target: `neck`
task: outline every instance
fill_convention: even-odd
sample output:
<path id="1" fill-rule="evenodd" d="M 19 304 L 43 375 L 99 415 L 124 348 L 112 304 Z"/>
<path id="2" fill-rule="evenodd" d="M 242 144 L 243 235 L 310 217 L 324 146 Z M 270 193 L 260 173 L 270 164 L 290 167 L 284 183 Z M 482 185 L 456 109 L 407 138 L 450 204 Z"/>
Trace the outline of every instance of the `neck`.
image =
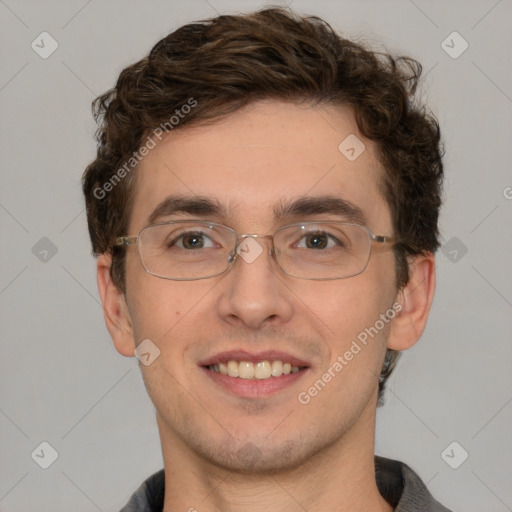
<path id="1" fill-rule="evenodd" d="M 167 429 L 163 421 L 158 417 L 164 462 L 166 489 L 164 507 L 165 512 L 183 511 L 218 512 L 246 512 L 248 508 L 253 512 L 267 511 L 288 512 L 303 510 L 318 512 L 326 510 L 388 512 L 393 510 L 380 494 L 375 481 L 374 455 L 375 409 L 368 409 L 358 420 L 355 425 L 334 443 L 326 447 L 299 466 L 272 474 L 240 473 L 216 466 L 188 448 Z"/>

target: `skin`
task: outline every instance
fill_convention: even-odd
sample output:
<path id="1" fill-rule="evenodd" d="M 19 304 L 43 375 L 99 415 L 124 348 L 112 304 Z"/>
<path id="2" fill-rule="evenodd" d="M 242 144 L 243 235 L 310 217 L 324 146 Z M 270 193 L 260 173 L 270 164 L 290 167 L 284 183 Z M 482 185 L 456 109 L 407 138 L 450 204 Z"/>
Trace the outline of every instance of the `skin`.
<path id="1" fill-rule="evenodd" d="M 146 387 L 156 409 L 166 476 L 165 510 L 236 511 L 288 511 L 305 510 L 386 511 L 393 509 L 378 492 L 374 472 L 374 441 L 378 377 L 387 347 L 402 351 L 416 343 L 425 326 L 435 287 L 434 259 L 431 253 L 411 259 L 411 280 L 402 291 L 396 288 L 394 255 L 388 246 L 374 245 L 368 268 L 361 274 L 347 279 L 320 281 L 294 279 L 283 274 L 267 251 L 250 264 L 239 258 L 225 275 L 203 280 L 180 282 L 153 277 L 143 270 L 135 246 L 127 249 L 125 296 L 110 281 L 110 255 L 104 254 L 98 260 L 98 284 L 104 307 L 106 323 L 118 352 L 131 358 L 137 345 L 147 337 L 160 348 L 161 354 L 150 366 L 140 365 Z M 152 209 L 170 194 L 197 195 L 215 199 L 226 207 L 226 216 L 207 218 L 230 226 L 238 233 L 272 234 L 277 227 L 300 220 L 345 220 L 334 214 L 274 220 L 274 206 L 283 201 L 329 194 L 349 200 L 361 209 L 373 234 L 393 235 L 390 210 L 381 192 L 382 171 L 372 142 L 360 135 L 350 106 L 307 106 L 268 100 L 255 103 L 209 126 L 194 126 L 168 133 L 161 143 L 147 155 L 138 168 L 128 235 L 136 235 L 146 224 Z M 214 384 L 197 363 L 218 352 L 241 348 L 250 351 L 277 349 L 292 353 L 309 362 L 308 373 L 289 387 L 267 398 L 240 398 Z M 298 392 L 306 391 L 350 346 L 359 333 L 373 324 L 396 302 L 403 309 L 306 406 L 297 401 Z M 366 144 L 366 150 L 352 163 L 340 153 L 337 145 L 353 132 Z M 180 214 L 172 218 L 197 218 L 201 216 Z"/>

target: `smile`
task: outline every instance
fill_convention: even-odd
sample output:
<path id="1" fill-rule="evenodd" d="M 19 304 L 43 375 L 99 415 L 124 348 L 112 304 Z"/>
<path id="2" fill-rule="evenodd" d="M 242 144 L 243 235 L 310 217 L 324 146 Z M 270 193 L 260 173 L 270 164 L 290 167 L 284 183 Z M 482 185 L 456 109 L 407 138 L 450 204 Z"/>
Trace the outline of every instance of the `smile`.
<path id="1" fill-rule="evenodd" d="M 303 370 L 305 367 L 294 366 L 290 363 L 279 360 L 272 360 L 274 361 L 265 360 L 254 363 L 249 361 L 240 361 L 230 360 L 225 362 L 221 362 L 207 366 L 208 370 L 235 378 L 253 380 L 260 380 L 278 377 L 292 373 L 297 373 Z"/>

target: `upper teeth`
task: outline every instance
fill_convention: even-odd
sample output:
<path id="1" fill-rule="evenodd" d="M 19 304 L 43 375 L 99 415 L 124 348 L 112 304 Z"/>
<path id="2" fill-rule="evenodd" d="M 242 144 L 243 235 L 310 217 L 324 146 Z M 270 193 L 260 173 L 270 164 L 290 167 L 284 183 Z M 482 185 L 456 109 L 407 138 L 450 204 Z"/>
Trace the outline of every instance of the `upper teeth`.
<path id="1" fill-rule="evenodd" d="M 301 369 L 288 363 L 284 363 L 280 360 L 270 361 L 267 360 L 254 363 L 246 361 L 237 361 L 231 360 L 226 363 L 219 363 L 214 365 L 210 365 L 209 369 L 222 374 L 243 379 L 266 379 L 272 377 L 278 377 L 284 374 L 297 373 Z"/>

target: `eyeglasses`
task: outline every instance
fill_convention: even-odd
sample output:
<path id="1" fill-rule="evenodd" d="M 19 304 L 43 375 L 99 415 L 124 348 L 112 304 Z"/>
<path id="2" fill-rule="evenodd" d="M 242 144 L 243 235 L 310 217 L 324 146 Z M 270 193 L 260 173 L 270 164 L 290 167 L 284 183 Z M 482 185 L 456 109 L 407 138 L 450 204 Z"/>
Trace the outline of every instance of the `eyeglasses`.
<path id="1" fill-rule="evenodd" d="M 146 272 L 160 278 L 180 281 L 205 279 L 224 274 L 240 255 L 247 262 L 253 262 L 263 251 L 256 239 L 268 238 L 272 242 L 269 252 L 286 275 L 296 278 L 314 280 L 332 280 L 356 276 L 365 270 L 369 261 L 373 242 L 384 244 L 396 242 L 395 237 L 375 235 L 365 226 L 338 221 L 303 222 L 282 226 L 273 235 L 237 234 L 232 228 L 213 222 L 189 220 L 178 220 L 150 225 L 142 229 L 137 236 L 123 236 L 116 239 L 115 246 L 128 246 L 137 244 L 141 262 Z"/>

